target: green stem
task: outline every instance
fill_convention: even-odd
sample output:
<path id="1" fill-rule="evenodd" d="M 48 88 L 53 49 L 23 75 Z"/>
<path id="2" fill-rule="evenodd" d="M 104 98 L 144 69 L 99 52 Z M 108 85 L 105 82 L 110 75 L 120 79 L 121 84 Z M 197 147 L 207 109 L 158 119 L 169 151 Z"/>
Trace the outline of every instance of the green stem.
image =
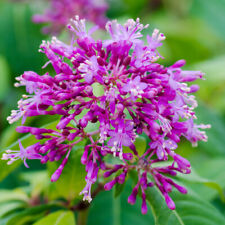
<path id="1" fill-rule="evenodd" d="M 89 207 L 85 208 L 84 210 L 78 211 L 78 216 L 77 225 L 86 225 L 87 224 L 87 220 L 88 216 Z"/>
<path id="2" fill-rule="evenodd" d="M 121 225 L 120 220 L 120 218 L 121 214 L 120 216 L 121 206 L 120 197 L 118 196 L 119 197 L 114 198 L 116 197 L 113 197 L 113 225 Z"/>

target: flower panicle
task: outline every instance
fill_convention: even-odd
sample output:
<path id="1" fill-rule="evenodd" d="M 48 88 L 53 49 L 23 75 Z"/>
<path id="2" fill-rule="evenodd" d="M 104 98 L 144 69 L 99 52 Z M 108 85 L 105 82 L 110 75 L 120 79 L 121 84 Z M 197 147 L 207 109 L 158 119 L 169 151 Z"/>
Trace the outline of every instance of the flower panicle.
<path id="1" fill-rule="evenodd" d="M 50 181 L 54 182 L 58 180 L 73 151 L 74 146 L 85 139 L 89 140 L 84 148 L 80 162 L 86 166 L 86 185 L 81 193 L 87 201 L 91 202 L 91 187 L 97 181 L 100 170 L 104 171 L 104 177 L 108 177 L 109 182 L 105 184 L 105 189 L 110 190 L 116 184 L 124 184 L 130 171 L 136 171 L 139 178 L 128 199 L 129 204 L 134 204 L 140 190 L 142 201 L 142 213 L 147 213 L 146 190 L 154 186 L 160 190 L 169 208 L 174 209 L 175 205 L 169 194 L 174 188 L 184 194 L 188 192 L 185 188 L 175 183 L 172 178 L 178 173 L 189 174 L 191 170 L 190 162 L 175 152 L 182 136 L 196 146 L 199 141 L 207 141 L 207 136 L 203 130 L 211 125 L 198 125 L 194 123 L 196 119 L 194 109 L 198 106 L 193 94 L 199 87 L 187 84 L 197 79 L 202 79 L 204 74 L 198 71 L 182 71 L 185 61 L 180 59 L 171 66 L 166 67 L 156 62 L 159 57 L 158 49 L 166 37 L 155 28 L 152 35 L 147 37 L 147 44 L 141 40 L 142 36 L 141 31 L 147 27 L 141 24 L 139 20 L 129 20 L 123 26 L 116 21 L 108 22 L 106 28 L 112 38 L 107 40 L 95 40 L 85 26 L 85 21 L 76 16 L 69 28 L 74 35 L 74 44 L 67 45 L 54 37 L 51 42 L 43 42 L 40 47 L 42 53 L 46 55 L 51 65 L 55 71 L 55 75 L 49 74 L 39 75 L 33 72 L 29 71 L 17 78 L 16 86 L 25 86 L 28 93 L 18 103 L 18 109 L 13 111 L 8 119 L 10 123 L 14 122 L 22 118 L 22 123 L 26 123 L 26 118 L 46 115 L 51 116 L 58 115 L 60 119 L 54 129 L 23 126 L 17 127 L 17 133 L 30 133 L 38 140 L 36 144 L 25 148 L 20 144 L 20 151 L 7 151 L 2 157 L 10 163 L 22 158 L 26 167 L 26 159 L 37 159 L 44 163 L 61 160 L 61 164 L 52 176 Z M 143 134 L 151 140 L 147 149 L 141 153 L 136 149 L 136 139 Z M 115 164 L 110 165 L 109 157 L 118 159 Z M 163 161 L 168 161 L 168 165 L 159 166 Z M 95 130 L 90 131 L 89 126 L 94 126 Z"/>

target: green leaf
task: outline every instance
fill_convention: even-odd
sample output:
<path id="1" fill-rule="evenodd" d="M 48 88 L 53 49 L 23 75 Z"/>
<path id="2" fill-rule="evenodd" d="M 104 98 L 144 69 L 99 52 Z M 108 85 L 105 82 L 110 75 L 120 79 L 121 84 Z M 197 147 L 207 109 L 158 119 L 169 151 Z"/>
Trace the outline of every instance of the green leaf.
<path id="1" fill-rule="evenodd" d="M 49 183 L 49 179 L 46 170 L 42 171 L 32 172 L 28 172 L 21 174 L 21 178 L 25 181 L 27 181 L 30 185 L 31 192 L 31 196 L 37 196 L 44 191 L 47 187 Z"/>
<path id="2" fill-rule="evenodd" d="M 200 103 L 198 108 L 195 109 L 198 120 L 198 121 L 195 122 L 198 124 L 202 123 L 207 124 L 211 124 L 211 128 L 206 130 L 206 132 L 208 136 L 208 141 L 206 142 L 199 142 L 199 148 L 202 149 L 208 153 L 209 155 L 214 156 L 225 155 L 225 147 L 224 149 L 225 143 L 225 137 L 224 139 L 225 133 L 225 129 L 224 122 L 220 115 L 213 110 L 205 106 L 204 104 Z"/>
<path id="3" fill-rule="evenodd" d="M 191 70 L 199 70 L 204 72 L 205 74 L 205 80 L 204 81 L 200 80 L 197 82 L 200 86 L 201 87 L 199 91 L 197 92 L 197 96 L 203 101 L 205 102 L 213 108 L 216 108 L 218 112 L 219 111 L 223 113 L 225 112 L 225 91 L 224 87 L 225 83 L 224 69 L 225 59 L 225 55 L 223 55 L 218 57 L 195 64 L 190 67 Z"/>
<path id="4" fill-rule="evenodd" d="M 14 123 L 9 126 L 5 129 L 3 131 L 1 135 L 0 142 L 0 147 L 1 149 L 5 149 L 18 139 L 19 135 L 20 134 L 16 132 L 16 127 L 20 125 L 20 121 L 18 121 Z"/>
<path id="5" fill-rule="evenodd" d="M 216 208 L 206 201 L 201 199 L 190 191 L 185 196 L 175 191 L 170 194 L 176 205 L 176 210 L 170 210 L 167 206 L 165 202 L 164 198 L 160 191 L 154 187 L 147 190 L 147 199 L 152 209 L 153 214 L 155 219 L 155 224 L 158 225 L 203 225 L 201 224 L 208 225 L 218 225 L 225 224 L 225 219 Z"/>
<path id="6" fill-rule="evenodd" d="M 225 197 L 223 189 L 225 188 L 225 182 L 224 178 L 225 176 L 225 172 L 223 168 L 225 167 L 225 161 L 224 157 L 212 159 L 206 158 L 208 157 L 204 158 L 199 149 L 196 151 L 197 155 L 196 162 L 192 164 L 191 174 L 178 174 L 173 178 L 182 182 L 182 185 L 189 188 L 195 192 L 201 198 L 209 201 L 216 197 L 219 194 L 222 201 L 225 201 Z M 167 166 L 171 164 L 171 162 L 159 162 L 155 163 L 154 167 L 161 166 Z M 136 179 L 135 183 L 138 179 L 131 175 L 132 180 Z M 193 154 L 192 156 L 190 161 L 194 161 Z M 182 145 L 181 149 L 184 150 L 185 145 Z"/>
<path id="7" fill-rule="evenodd" d="M 104 94 L 104 90 L 103 86 L 98 83 L 94 83 L 93 85 L 92 83 L 93 90 L 93 94 L 97 97 L 102 96 Z"/>
<path id="8" fill-rule="evenodd" d="M 135 143 L 136 150 L 137 150 L 139 155 L 141 156 L 145 151 L 146 149 L 147 143 L 145 138 L 139 135 L 136 139 L 134 145 Z"/>
<path id="9" fill-rule="evenodd" d="M 124 2 L 127 9 L 127 14 L 128 14 L 133 17 L 135 18 L 139 16 L 143 10 L 144 9 L 146 8 L 146 4 L 149 2 L 146 0 L 138 0 L 140 1 L 132 0 L 123 0 L 123 2 Z"/>
<path id="10" fill-rule="evenodd" d="M 212 158 L 200 163 L 199 167 L 196 167 L 196 170 L 201 177 L 204 177 L 209 180 L 212 181 L 220 186 L 220 188 L 224 189 L 225 187 L 225 178 L 224 180 L 225 174 L 225 169 L 224 171 L 225 165 L 225 158 L 221 157 L 216 157 L 218 158 Z M 216 196 L 218 192 L 207 187 L 201 187 L 198 185 L 192 185 L 193 190 L 197 192 L 201 196 L 205 198 L 207 200 L 211 200 L 216 197 Z M 213 184 L 210 184 L 206 185 L 212 187 Z M 225 193 L 221 193 L 221 191 L 219 188 L 220 195 Z M 214 187 L 215 189 L 215 184 Z"/>
<path id="11" fill-rule="evenodd" d="M 160 11 L 162 12 L 152 14 L 148 16 L 148 21 L 151 21 L 151 28 L 155 27 L 159 29 L 164 33 L 165 33 L 167 38 L 164 42 L 163 46 L 159 48 L 160 54 L 166 59 L 158 61 L 163 64 L 170 65 L 179 59 L 184 59 L 187 61 L 187 65 L 209 59 L 218 54 L 218 52 L 224 53 L 223 48 L 224 50 L 224 43 L 222 39 L 216 35 L 214 31 L 210 29 L 207 23 L 196 18 L 192 18 L 188 17 L 184 18 L 179 18 L 175 17 L 173 13 L 169 14 L 168 12 Z M 149 30 L 147 29 L 142 32 L 149 35 Z"/>
<path id="12" fill-rule="evenodd" d="M 89 212 L 88 221 L 87 225 L 106 225 L 104 224 L 111 225 L 147 225 L 154 224 L 154 220 L 150 210 L 146 215 L 141 215 L 141 199 L 137 197 L 137 201 L 135 205 L 130 205 L 127 201 L 129 195 L 131 194 L 132 190 L 131 182 L 128 181 L 125 185 L 124 189 L 120 196 L 118 196 L 115 200 L 114 196 L 113 191 L 103 191 L 98 194 L 93 200 L 90 206 Z"/>
<path id="13" fill-rule="evenodd" d="M 167 10 L 168 11 L 173 14 L 177 16 L 177 17 L 181 17 L 183 18 L 187 14 L 189 10 L 193 0 L 182 0 L 178 1 L 174 0 L 166 1 L 168 0 L 163 0 L 163 4 L 166 6 L 164 6 Z"/>
<path id="14" fill-rule="evenodd" d="M 72 150 L 69 157 L 68 161 L 64 168 L 62 173 L 59 179 L 55 182 L 50 185 L 48 196 L 50 199 L 54 199 L 60 197 L 62 197 L 68 200 L 73 200 L 76 196 L 76 198 L 80 196 L 78 195 L 85 186 L 85 178 L 86 174 L 84 165 L 81 164 L 81 158 L 83 151 L 84 146 L 79 146 L 79 143 L 77 147 L 76 145 Z M 50 162 L 49 164 L 48 162 L 48 167 L 49 175 L 51 176 L 59 166 L 61 162 Z"/>
<path id="15" fill-rule="evenodd" d="M 223 178 L 219 180 L 214 177 L 212 177 L 212 179 L 213 180 L 202 177 L 196 173 L 192 166 L 192 170 L 191 174 L 181 174 L 177 175 L 177 178 L 182 180 L 185 184 L 186 187 L 187 185 L 191 189 L 195 191 L 198 195 L 199 196 L 206 200 L 212 200 L 215 195 L 219 194 L 222 201 L 225 201 L 225 197 L 224 194 L 223 189 L 225 186 L 225 182 Z M 220 173 L 215 174 L 216 178 L 222 178 L 221 174 L 222 175 L 225 176 L 225 171 L 223 170 L 221 171 L 217 171 Z M 206 174 L 211 170 L 215 170 L 216 165 L 214 165 L 215 167 L 208 167 L 207 165 L 206 171 L 203 173 Z M 225 167 L 225 162 L 223 159 L 223 164 Z M 202 185 L 198 184 L 203 184 L 203 187 Z M 219 184 L 223 183 L 222 184 L 222 185 Z"/>
<path id="16" fill-rule="evenodd" d="M 9 89 L 10 81 L 9 70 L 7 62 L 4 57 L 0 55 L 0 101 L 4 100 L 2 99 L 9 93 L 7 93 Z"/>
<path id="17" fill-rule="evenodd" d="M 22 164 L 22 161 L 20 160 L 15 161 L 15 162 L 10 165 L 7 165 L 7 161 L 3 160 L 0 160 L 0 171 L 1 169 L 0 177 L 0 181 L 1 181 L 9 174 Z M 37 141 L 34 136 L 33 136 L 29 134 L 20 139 L 23 146 L 26 147 L 27 147 L 37 142 Z M 55 122 L 52 122 L 43 126 L 43 128 L 50 129 L 56 129 L 56 125 L 58 121 L 53 121 Z M 19 149 L 19 145 L 17 141 L 16 142 L 11 145 L 12 146 L 7 147 L 7 149 L 15 150 L 17 150 Z M 0 158 L 4 152 L 6 149 L 2 149 L 4 150 L 0 150 Z"/>
<path id="18" fill-rule="evenodd" d="M 147 144 L 146 138 L 145 138 L 142 136 L 138 135 L 134 143 L 134 144 L 139 155 L 140 156 L 145 152 Z M 123 152 L 126 153 L 133 153 L 133 152 L 129 147 L 125 146 L 123 146 Z"/>
<path id="19" fill-rule="evenodd" d="M 74 215 L 71 211 L 67 211 L 61 210 L 50 214 L 34 223 L 34 225 L 74 225 L 76 224 L 75 222 Z"/>
<path id="20" fill-rule="evenodd" d="M 10 190 L 4 189 L 0 189 L 0 194 L 1 198 L 0 199 L 0 203 L 3 202 L 5 202 L 15 200 L 19 201 L 28 202 L 29 199 L 26 193 L 21 189 Z"/>
<path id="21" fill-rule="evenodd" d="M 22 4 L 19 2 L 10 2 L 8 1 L 4 3 L 1 0 L 0 5 L 0 33 L 5 35 L 1 35 L 0 54 L 4 55 L 8 62 L 13 75 L 17 76 L 25 71 L 23 70 L 31 70 L 40 71 L 41 67 L 44 63 L 43 62 L 43 55 L 38 53 L 38 48 L 41 42 L 44 37 L 40 31 L 40 25 L 36 25 L 32 22 L 31 18 L 32 14 L 28 4 Z"/>
<path id="22" fill-rule="evenodd" d="M 199 17 L 202 19 L 203 19 L 214 29 L 224 38 L 225 34 L 224 24 L 225 18 L 225 13 L 224 15 L 225 7 L 225 1 L 223 0 L 212 0 L 214 1 L 206 0 L 194 0 L 193 3 L 191 11 L 194 16 Z"/>
<path id="23" fill-rule="evenodd" d="M 14 214 L 10 216 L 11 217 L 7 219 L 7 225 L 16 225 L 33 224 L 33 222 L 43 217 L 47 210 L 54 209 L 52 208 L 58 205 L 52 204 L 45 204 L 47 205 L 34 206 L 36 207 L 29 208 L 20 212 Z"/>
<path id="24" fill-rule="evenodd" d="M 119 196 L 122 192 L 123 191 L 125 186 L 125 182 L 122 184 L 120 184 L 116 183 L 115 185 L 114 192 L 114 196 L 115 198 Z"/>
<path id="25" fill-rule="evenodd" d="M 25 205 L 23 203 L 15 201 L 16 202 L 9 202 L 1 203 L 0 206 L 0 218 L 4 217 L 4 216 L 8 215 L 18 209 L 20 209 L 24 207 Z"/>
<path id="26" fill-rule="evenodd" d="M 109 8 L 109 10 L 107 12 L 107 17 L 110 18 L 115 18 L 121 16 L 121 13 L 123 16 L 126 10 L 126 5 L 124 1 L 118 0 L 108 0 Z"/>

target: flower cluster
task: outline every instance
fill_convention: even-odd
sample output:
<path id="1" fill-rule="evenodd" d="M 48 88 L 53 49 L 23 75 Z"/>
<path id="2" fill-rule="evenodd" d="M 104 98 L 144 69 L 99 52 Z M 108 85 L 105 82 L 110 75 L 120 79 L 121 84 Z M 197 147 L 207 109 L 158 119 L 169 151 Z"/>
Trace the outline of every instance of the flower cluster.
<path id="1" fill-rule="evenodd" d="M 36 23 L 48 23 L 49 25 L 45 27 L 44 26 L 43 32 L 46 33 L 52 33 L 56 34 L 60 32 L 68 23 L 71 17 L 72 17 L 77 14 L 82 18 L 84 18 L 96 24 L 101 28 L 104 28 L 105 24 L 107 21 L 105 15 L 104 15 L 107 9 L 107 4 L 103 1 L 105 0 L 48 0 L 50 5 L 48 9 L 46 9 L 43 15 L 39 15 L 39 14 L 33 16 L 33 21 Z"/>
<path id="2" fill-rule="evenodd" d="M 83 150 L 81 161 L 86 167 L 86 185 L 81 193 L 85 200 L 91 201 L 91 187 L 96 181 L 100 171 L 104 171 L 104 177 L 109 179 L 104 187 L 108 191 L 116 184 L 123 184 L 130 171 L 137 171 L 138 181 L 128 199 L 129 204 L 135 203 L 139 191 L 142 197 L 142 213 L 147 213 L 146 194 L 146 189 L 154 185 L 160 190 L 169 208 L 174 210 L 175 204 L 169 195 L 173 187 L 182 193 L 187 193 L 185 188 L 175 183 L 170 177 L 180 173 L 188 174 L 192 171 L 189 161 L 176 153 L 177 145 L 183 136 L 195 146 L 199 140 L 207 141 L 207 136 L 201 129 L 209 128 L 209 125 L 196 125 L 194 121 L 196 117 L 193 111 L 197 103 L 192 93 L 198 90 L 197 84 L 188 86 L 186 82 L 191 82 L 204 76 L 200 71 L 186 71 L 180 68 L 186 63 L 182 59 L 167 68 L 155 62 L 161 57 L 156 49 L 161 46 L 165 36 L 156 29 L 151 36 L 147 36 L 147 45 L 140 39 L 142 30 L 148 27 L 140 24 L 139 19 L 135 21 L 130 19 L 123 26 L 115 21 L 106 23 L 106 29 L 112 39 L 107 40 L 94 40 L 91 35 L 92 30 L 87 32 L 85 26 L 85 21 L 76 17 L 68 27 L 77 37 L 73 39 L 72 44 L 68 45 L 53 37 L 51 42 L 43 42 L 39 50 L 47 56 L 55 71 L 55 75 L 45 74 L 41 76 L 33 72 L 29 71 L 17 78 L 16 86 L 25 86 L 29 95 L 25 95 L 18 103 L 18 110 L 14 110 L 8 120 L 11 123 L 21 118 L 24 125 L 27 117 L 46 115 L 57 115 L 61 117 L 55 129 L 51 129 L 23 126 L 17 127 L 17 132 L 33 134 L 39 142 L 25 149 L 20 143 L 20 151 L 14 151 L 8 150 L 2 159 L 9 160 L 9 164 L 18 159 L 22 159 L 27 167 L 26 159 L 39 159 L 42 163 L 61 160 L 61 164 L 51 177 L 52 182 L 56 181 L 60 176 L 74 146 L 83 140 L 87 139 L 86 145 Z M 149 145 L 142 155 L 134 141 L 142 134 L 149 137 Z"/>

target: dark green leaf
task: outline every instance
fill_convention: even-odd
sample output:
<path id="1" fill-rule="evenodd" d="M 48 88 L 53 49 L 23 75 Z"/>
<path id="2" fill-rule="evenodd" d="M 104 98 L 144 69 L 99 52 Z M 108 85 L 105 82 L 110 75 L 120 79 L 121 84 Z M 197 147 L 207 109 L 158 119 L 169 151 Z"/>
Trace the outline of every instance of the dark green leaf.
<path id="1" fill-rule="evenodd" d="M 10 214 L 16 210 L 19 209 L 23 208 L 25 206 L 24 203 L 22 203 L 18 201 L 16 201 L 10 202 L 12 201 L 8 202 L 2 203 L 0 205 L 0 218 L 1 218 L 5 216 Z"/>
<path id="2" fill-rule="evenodd" d="M 115 198 L 119 196 L 122 192 L 123 191 L 125 186 L 125 182 L 122 184 L 118 184 L 118 182 L 115 186 L 114 191 L 114 196 Z"/>
<path id="3" fill-rule="evenodd" d="M 185 196 L 175 191 L 170 195 L 174 201 L 176 205 L 176 210 L 170 210 L 167 206 L 165 202 L 164 198 L 161 193 L 157 188 L 154 187 L 147 190 L 147 199 L 152 209 L 155 220 L 155 224 L 160 225 L 204 225 L 217 225 L 225 224 L 225 219 L 216 208 L 206 201 L 201 199 L 190 191 Z"/>
<path id="4" fill-rule="evenodd" d="M 148 225 L 155 224 L 150 209 L 146 215 L 141 215 L 141 199 L 137 197 L 137 201 L 135 205 L 128 204 L 127 200 L 132 191 L 132 187 L 129 181 L 126 184 L 122 194 L 115 199 L 113 196 L 113 191 L 105 191 L 101 192 L 94 198 L 92 203 L 91 203 L 88 220 L 88 225 L 106 225 L 104 224 L 111 225 Z"/>
<path id="5" fill-rule="evenodd" d="M 31 20 L 31 11 L 28 4 L 23 4 L 16 2 L 10 3 L 8 2 L 3 4 L 1 0 L 0 11 L 0 29 L 1 37 L 0 50 L 0 54 L 5 56 L 9 64 L 11 69 L 14 76 L 17 76 L 24 72 L 24 70 L 31 70 L 40 71 L 41 67 L 43 64 L 43 57 L 38 51 L 39 46 L 44 36 L 41 34 L 39 25 L 35 25 Z"/>
<path id="6" fill-rule="evenodd" d="M 6 224 L 9 225 L 23 225 L 28 223 L 29 224 L 43 217 L 46 212 L 46 211 L 51 209 L 55 206 L 57 205 L 53 204 L 47 204 L 45 205 L 37 206 L 23 210 L 23 211 L 16 213 L 12 215 L 8 219 Z"/>
<path id="7" fill-rule="evenodd" d="M 2 101 L 5 96 L 6 96 L 9 89 L 10 81 L 9 70 L 7 62 L 4 57 L 0 55 L 0 101 Z"/>

